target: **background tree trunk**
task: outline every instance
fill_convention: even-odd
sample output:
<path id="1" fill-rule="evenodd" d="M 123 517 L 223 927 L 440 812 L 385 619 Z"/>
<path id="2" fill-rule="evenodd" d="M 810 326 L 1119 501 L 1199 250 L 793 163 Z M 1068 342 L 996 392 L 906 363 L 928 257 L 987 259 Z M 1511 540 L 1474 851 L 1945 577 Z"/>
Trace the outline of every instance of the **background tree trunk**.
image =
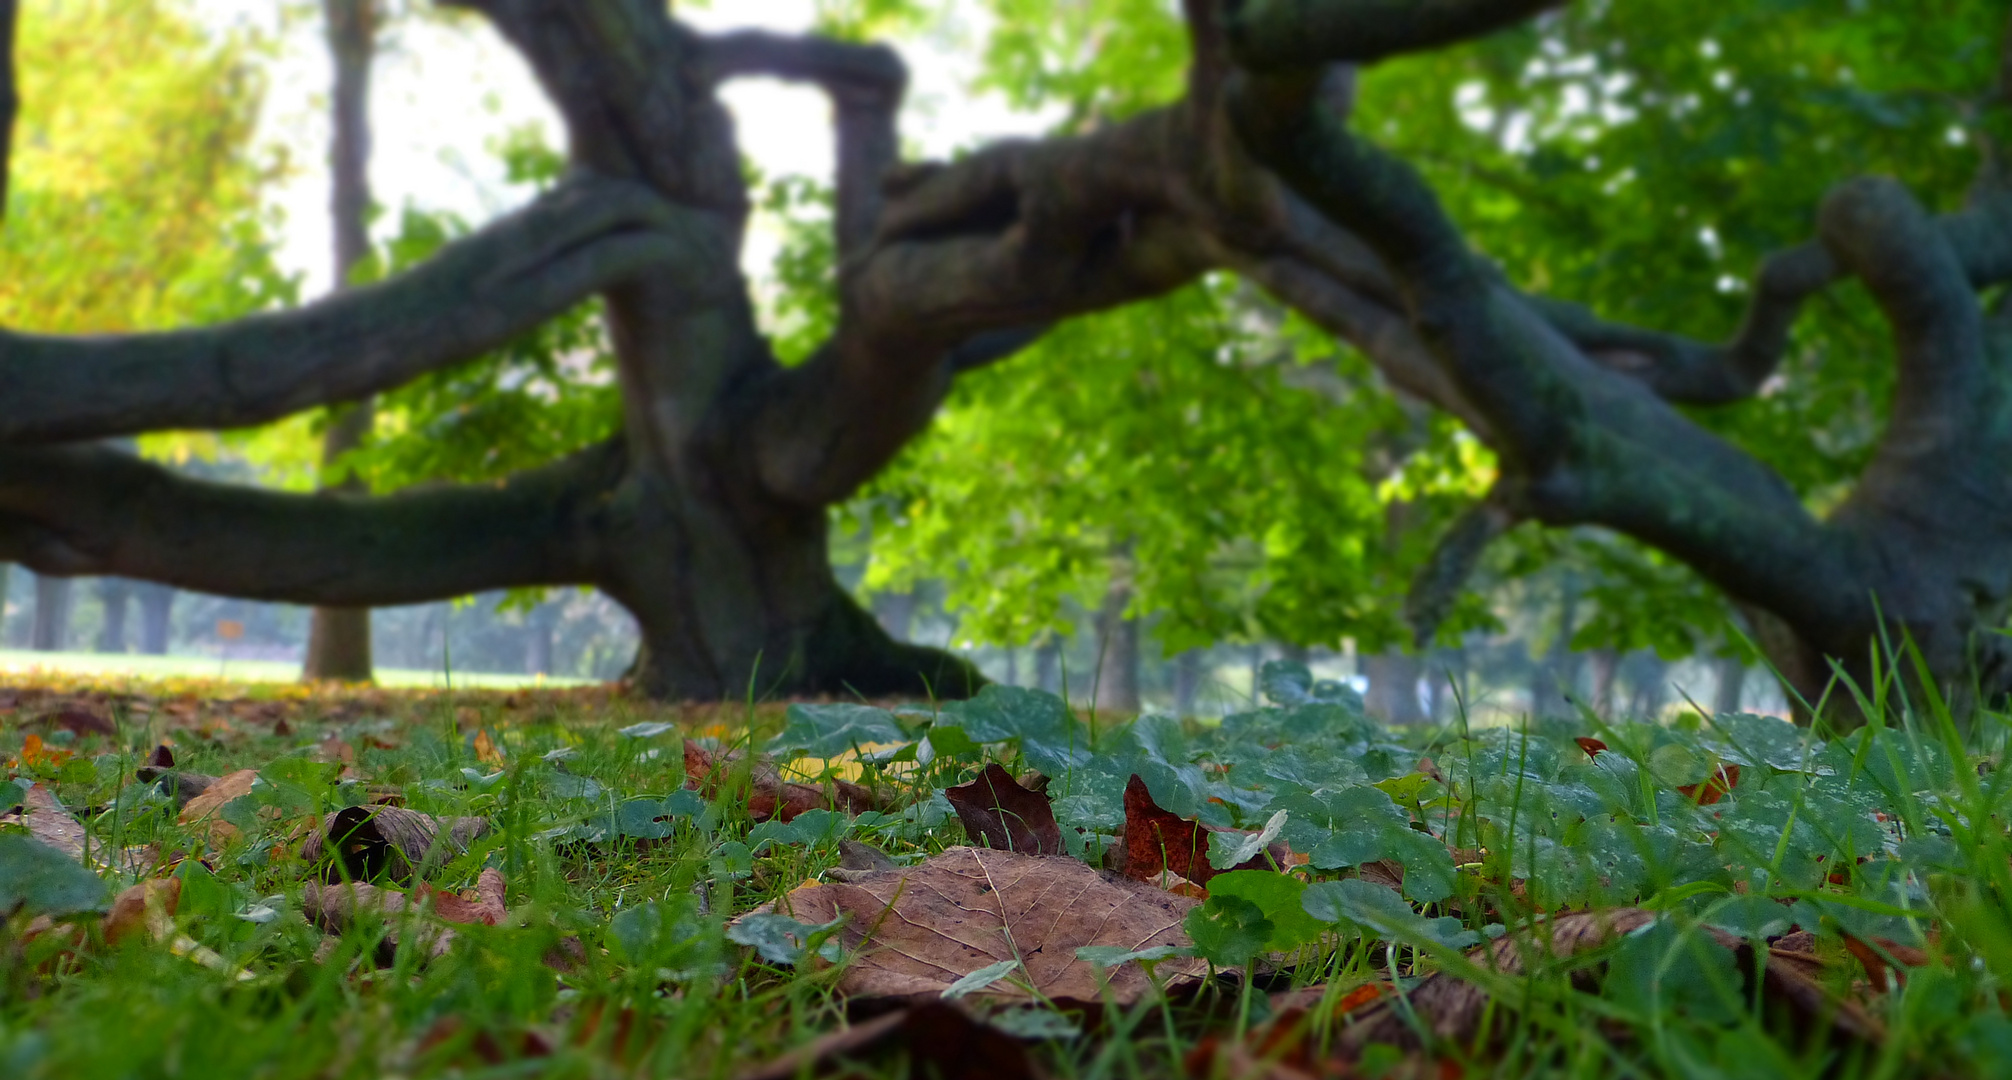
<path id="1" fill-rule="evenodd" d="M 140 652 L 149 655 L 166 655 L 171 642 L 172 610 L 176 589 L 157 583 L 143 582 L 134 586 L 141 613 L 141 631 Z"/>
<path id="2" fill-rule="evenodd" d="M 1424 671 L 1424 661 L 1422 657 L 1394 650 L 1362 657 L 1362 670 L 1369 683 L 1364 703 L 1369 714 L 1388 723 L 1406 725 L 1426 723 L 1427 715 L 1419 699 L 1419 683 Z"/>
<path id="3" fill-rule="evenodd" d="M 895 641 L 911 642 L 914 617 L 918 603 L 918 590 L 911 589 L 900 593 L 878 593 L 873 596 L 873 611 L 880 624 Z"/>
<path id="4" fill-rule="evenodd" d="M 1062 689 L 1061 668 L 1061 646 L 1059 638 L 1053 631 L 1045 633 L 1035 648 L 1034 671 L 1034 687 L 1040 690 L 1059 695 Z"/>
<path id="5" fill-rule="evenodd" d="M 71 605 L 73 598 L 73 580 L 68 578 L 37 574 L 35 579 L 36 603 L 30 641 L 31 648 L 38 651 L 61 651 L 68 641 Z"/>
<path id="6" fill-rule="evenodd" d="M 368 175 L 370 143 L 368 108 L 370 71 L 373 58 L 377 16 L 374 0 L 323 0 L 327 34 L 335 74 L 332 95 L 332 211 L 334 238 L 334 289 L 345 289 L 355 268 L 369 254 L 368 217 L 370 202 Z M 373 678 L 369 610 L 364 608 L 318 607 L 313 610 L 303 676 L 312 681 L 366 682 Z M 324 435 L 323 462 L 325 469 L 362 444 L 372 427 L 374 412 L 368 399 L 336 412 Z M 334 483 L 333 491 L 361 491 L 363 486 L 351 477 Z"/>
<path id="7" fill-rule="evenodd" d="M 1717 682 L 1714 692 L 1712 708 L 1716 714 L 1741 713 L 1748 671 L 1745 662 L 1737 657 L 1720 657 L 1715 661 L 1714 666 Z"/>
<path id="8" fill-rule="evenodd" d="M 537 675 L 552 675 L 554 664 L 554 636 L 560 614 L 556 603 L 546 602 L 538 605 L 526 617 L 527 640 L 525 665 L 527 673 Z"/>
<path id="9" fill-rule="evenodd" d="M 1173 681 L 1174 711 L 1177 718 L 1186 718 L 1194 714 L 1201 687 L 1203 675 L 1203 651 L 1198 649 L 1189 649 L 1179 654 L 1173 661 Z"/>
<path id="10" fill-rule="evenodd" d="M 124 653 L 126 649 L 126 626 L 129 603 L 132 593 L 132 583 L 122 578 L 103 578 L 98 584 L 98 591 L 103 607 L 103 619 L 95 649 L 102 653 Z"/>
<path id="11" fill-rule="evenodd" d="M 1590 656 L 1590 707 L 1594 713 L 1605 719 L 1614 719 L 1616 701 L 1615 690 L 1620 664 L 1620 656 L 1616 650 L 1609 648 L 1593 650 Z"/>
<path id="12" fill-rule="evenodd" d="M 1099 650 L 1094 699 L 1097 712 L 1116 716 L 1134 716 L 1141 711 L 1139 623 L 1125 613 L 1132 600 L 1132 563 L 1128 544 L 1113 557 L 1112 579 L 1099 610 L 1096 624 Z"/>

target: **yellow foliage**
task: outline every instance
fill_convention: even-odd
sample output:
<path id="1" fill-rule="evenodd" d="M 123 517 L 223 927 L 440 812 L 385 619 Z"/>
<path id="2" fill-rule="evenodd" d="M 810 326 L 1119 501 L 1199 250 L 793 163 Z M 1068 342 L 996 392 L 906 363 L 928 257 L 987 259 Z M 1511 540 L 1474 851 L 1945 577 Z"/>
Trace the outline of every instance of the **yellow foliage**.
<path id="1" fill-rule="evenodd" d="M 259 185 L 267 176 L 248 150 L 261 92 L 242 41 L 213 42 L 175 0 L 28 0 L 20 17 L 18 56 L 22 109 L 16 133 L 8 216 L 0 241 L 0 326 L 53 333 L 105 333 L 164 328 L 224 317 L 238 283 L 230 280 L 254 224 Z"/>

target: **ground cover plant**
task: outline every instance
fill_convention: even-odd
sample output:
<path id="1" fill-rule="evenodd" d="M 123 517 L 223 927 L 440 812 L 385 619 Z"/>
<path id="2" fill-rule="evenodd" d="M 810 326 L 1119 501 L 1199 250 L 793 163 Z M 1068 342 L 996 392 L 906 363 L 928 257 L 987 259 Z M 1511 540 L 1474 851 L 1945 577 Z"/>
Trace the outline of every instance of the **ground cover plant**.
<path id="1" fill-rule="evenodd" d="M 1497 729 L 1386 729 L 1365 718 L 1352 691 L 1280 663 L 1265 670 L 1266 702 L 1215 723 L 1077 714 L 1042 692 L 995 686 L 955 704 L 814 702 L 676 709 L 601 691 L 350 692 L 74 683 L 9 688 L 0 841 L 0 1069 L 8 1076 L 839 1075 L 1128 1076 L 1781 1075 L 1992 1075 L 2012 1047 L 2004 990 L 2012 949 L 2002 720 L 1986 714 L 1960 729 L 1945 707 L 1907 708 L 1876 685 L 1862 712 L 1896 719 L 1833 738 L 1768 716 L 1695 714 L 1663 725 L 1574 716 Z"/>

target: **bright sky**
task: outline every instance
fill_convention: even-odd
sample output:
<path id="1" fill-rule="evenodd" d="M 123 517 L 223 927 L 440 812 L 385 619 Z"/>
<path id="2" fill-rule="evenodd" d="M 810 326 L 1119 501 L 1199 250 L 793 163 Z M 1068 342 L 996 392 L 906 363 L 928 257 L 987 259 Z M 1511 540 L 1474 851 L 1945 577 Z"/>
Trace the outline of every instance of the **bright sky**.
<path id="1" fill-rule="evenodd" d="M 501 167 L 487 147 L 510 129 L 532 122 L 544 126 L 551 145 L 564 146 L 557 119 L 526 66 L 487 24 L 478 19 L 443 25 L 416 19 L 394 28 L 382 46 L 372 83 L 373 154 L 371 172 L 374 196 L 389 212 L 387 226 L 405 204 L 455 211 L 475 222 L 493 217 L 524 197 L 504 187 Z M 283 27 L 274 0 L 194 0 L 198 13 L 216 28 L 251 27 L 279 36 L 282 46 L 270 63 L 261 140 L 286 148 L 296 170 L 274 195 L 285 216 L 282 264 L 305 274 L 307 297 L 327 289 L 331 248 L 326 167 L 328 63 L 317 17 Z M 1011 111 L 997 96 L 975 97 L 968 91 L 985 27 L 974 3 L 926 41 L 901 43 L 912 81 L 902 132 L 914 150 L 933 157 L 987 138 L 1038 132 L 1049 119 Z M 724 95 L 738 122 L 742 148 L 765 172 L 831 178 L 832 140 L 826 104 L 818 92 L 763 80 L 738 83 Z M 800 32 L 812 23 L 814 0 L 724 0 L 711 10 L 679 11 L 684 20 L 710 31 L 748 27 Z M 775 235 L 757 220 L 745 261 L 757 278 L 775 249 Z"/>

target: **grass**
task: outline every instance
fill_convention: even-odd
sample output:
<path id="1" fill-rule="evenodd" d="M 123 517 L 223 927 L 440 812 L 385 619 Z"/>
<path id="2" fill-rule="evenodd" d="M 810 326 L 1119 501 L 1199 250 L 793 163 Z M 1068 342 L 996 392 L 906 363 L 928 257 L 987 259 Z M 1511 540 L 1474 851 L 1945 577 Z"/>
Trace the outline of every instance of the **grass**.
<path id="1" fill-rule="evenodd" d="M 131 676 L 165 679 L 183 678 L 272 683 L 296 682 L 300 677 L 300 664 L 292 662 L 211 657 L 37 651 L 0 649 L 0 677 L 35 677 L 42 673 L 95 676 Z M 389 687 L 438 687 L 457 686 L 499 688 L 588 685 L 590 680 L 533 675 L 453 672 L 451 678 L 441 670 L 378 668 L 375 673 L 378 684 Z"/>
<path id="2" fill-rule="evenodd" d="M 733 706 L 678 708 L 633 701 L 606 689 L 316 692 L 251 684 L 62 678 L 12 681 L 16 717 L 0 740 L 18 778 L 49 783 L 107 852 L 151 844 L 183 886 L 172 930 L 104 943 L 88 915 L 72 937 L 36 928 L 25 908 L 0 929 L 0 1077 L 735 1076 L 871 1011 L 840 992 L 846 965 L 784 964 L 729 941 L 724 923 L 833 870 L 848 836 L 914 863 L 968 839 L 935 797 L 991 759 L 1044 772 L 1070 844 L 1097 861 L 1123 819 L 1120 772 L 1141 774 L 1170 812 L 1253 829 L 1284 806 L 1290 845 L 1315 861 L 1294 871 L 1289 895 L 1311 897 L 1370 862 L 1404 867 L 1406 896 L 1377 893 L 1389 910 L 1342 909 L 1302 940 L 1283 935 L 1288 912 L 1216 895 L 1188 923 L 1227 973 L 1210 988 L 1061 1019 L 1081 1033 L 1029 1043 L 1041 1068 L 1058 1077 L 1234 1075 L 1229 1046 L 1268 1021 L 1267 990 L 1325 989 L 1306 1051 L 1315 1061 L 1346 1043 L 1349 1020 L 1331 1006 L 1364 985 L 1427 1000 L 1429 983 L 1458 977 L 1488 1002 L 1482 1027 L 1453 1040 L 1356 1048 L 1351 1075 L 1708 1075 L 1995 1076 L 2012 1060 L 2005 979 L 2012 976 L 2012 890 L 2003 717 L 1982 712 L 1960 726 L 1939 701 L 1902 709 L 1888 684 L 1868 693 L 1869 713 L 1893 722 L 1829 740 L 1766 718 L 1689 717 L 1653 726 L 1583 716 L 1494 731 L 1376 731 L 1345 702 L 1312 700 L 1287 680 L 1282 705 L 1212 725 L 1074 717 L 1024 691 L 943 712 Z M 364 782 L 398 789 L 411 810 L 488 818 L 495 831 L 428 876 L 439 889 L 469 889 L 486 867 L 506 876 L 510 919 L 462 928 L 445 955 L 430 957 L 410 929 L 366 920 L 330 936 L 303 915 L 305 823 L 365 796 Z M 775 747 L 810 782 L 844 777 L 869 786 L 885 812 L 794 835 L 750 819 L 744 768 L 709 800 L 682 795 L 684 735 L 722 749 Z M 1883 1034 L 1869 1041 L 1796 1017 L 1744 969 L 1793 926 L 1811 932 L 1822 993 L 1862 1006 Z M 1528 949 L 1522 974 L 1476 966 L 1465 942 L 1522 935 L 1567 911 L 1649 908 L 1648 926 L 1570 957 Z M 132 772 L 163 741 L 187 772 L 261 771 L 262 785 L 230 806 L 231 834 L 178 821 L 175 805 Z M 930 758 L 862 763 L 855 748 L 886 726 L 932 740 Z M 70 703 L 111 715 L 119 734 L 64 737 L 40 718 Z M 1926 960 L 1882 993 L 1855 950 Z M 864 1074 L 905 1075 L 899 1055 Z M 1711 933 L 1764 946 L 1735 953 Z M 1259 949 L 1248 964 L 1223 941 Z"/>

